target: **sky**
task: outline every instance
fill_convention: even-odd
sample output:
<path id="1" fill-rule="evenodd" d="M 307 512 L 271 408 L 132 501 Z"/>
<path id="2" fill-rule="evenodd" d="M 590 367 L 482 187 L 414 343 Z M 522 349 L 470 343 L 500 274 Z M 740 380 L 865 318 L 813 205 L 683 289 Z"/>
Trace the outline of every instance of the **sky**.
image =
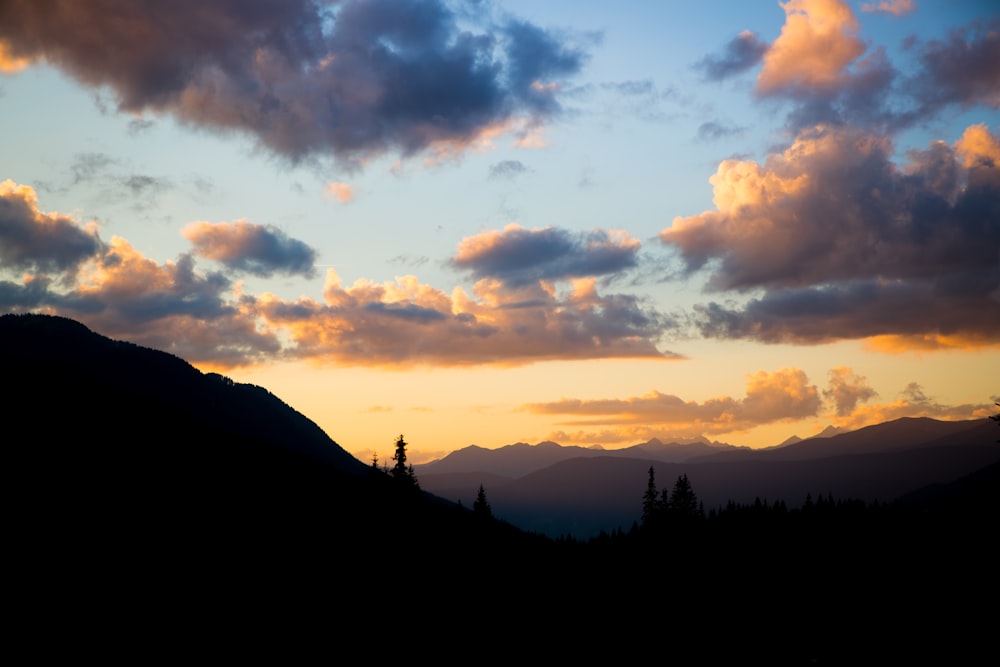
<path id="1" fill-rule="evenodd" d="M 363 461 L 390 459 L 398 434 L 405 434 L 410 462 L 420 464 L 469 445 L 492 448 L 520 442 L 620 448 L 657 438 L 666 442 L 699 438 L 752 447 L 909 416 L 975 420 L 996 413 L 1000 372 L 1000 3 L 988 0 L 731 0 L 718 2 L 518 0 L 90 0 L 78 2 L 0 0 L 0 312 L 40 312 L 72 317 L 101 334 L 173 353 L 203 370 L 265 387 Z M 115 405 L 97 418 L 115 424 Z"/>

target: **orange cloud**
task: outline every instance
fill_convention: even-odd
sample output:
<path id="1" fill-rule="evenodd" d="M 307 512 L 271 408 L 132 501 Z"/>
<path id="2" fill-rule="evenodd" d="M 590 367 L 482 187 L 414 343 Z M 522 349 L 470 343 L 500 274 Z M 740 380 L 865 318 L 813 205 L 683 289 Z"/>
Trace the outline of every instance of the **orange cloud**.
<path id="1" fill-rule="evenodd" d="M 26 68 L 31 62 L 29 59 L 15 56 L 11 53 L 11 49 L 0 40 L 0 72 L 11 73 L 17 72 Z"/>
<path id="2" fill-rule="evenodd" d="M 918 384 L 912 383 L 901 393 L 901 397 L 890 403 L 859 406 L 848 414 L 831 417 L 837 426 L 850 430 L 905 417 L 926 417 L 945 420 L 967 420 L 984 418 L 993 414 L 996 406 L 989 404 L 978 404 L 947 405 L 938 403 L 926 395 Z"/>
<path id="3" fill-rule="evenodd" d="M 578 432 L 575 436 L 562 431 L 558 437 L 564 440 L 612 443 L 637 438 L 686 438 L 706 434 L 715 434 L 742 431 L 765 424 L 798 419 L 818 415 L 822 403 L 817 388 L 809 383 L 805 373 L 801 369 L 789 368 L 772 372 L 760 371 L 747 377 L 746 397 L 739 399 L 727 396 L 712 398 L 702 402 L 684 400 L 677 396 L 654 391 L 642 396 L 619 399 L 599 399 L 595 400 L 563 399 L 554 402 L 525 404 L 522 409 L 537 414 L 577 415 L 580 419 L 562 422 L 566 425 L 591 426 L 613 426 L 599 434 Z"/>
<path id="4" fill-rule="evenodd" d="M 973 334 L 955 335 L 947 335 L 935 333 L 900 335 L 888 335 L 874 336 L 863 340 L 863 344 L 866 349 L 871 351 L 896 355 L 909 353 L 918 354 L 924 352 L 931 352 L 993 348 L 1000 349 L 1000 340 L 990 335 L 977 335 Z"/>
<path id="5" fill-rule="evenodd" d="M 320 363 L 393 366 L 430 364 L 451 365 L 493 364 L 512 365 L 547 359 L 613 358 L 617 357 L 667 359 L 675 356 L 658 350 L 652 342 L 660 328 L 655 318 L 640 310 L 636 302 L 620 295 L 601 296 L 587 291 L 588 298 L 562 298 L 538 285 L 509 289 L 497 281 L 486 279 L 476 282 L 472 296 L 459 287 L 449 294 L 419 282 L 415 276 L 398 276 L 394 282 L 376 283 L 361 279 L 348 287 L 343 286 L 337 273 L 330 269 L 324 291 L 325 304 L 306 297 L 290 303 L 267 293 L 258 299 L 257 308 L 267 325 L 287 336 L 292 346 L 285 353 Z"/>
<path id="6" fill-rule="evenodd" d="M 781 4 L 786 14 L 786 22 L 779 36 L 764 55 L 762 68 L 757 79 L 757 92 L 767 95 L 790 89 L 833 88 L 840 82 L 847 67 L 865 52 L 865 45 L 857 36 L 859 25 L 849 5 L 842 0 L 790 0 Z"/>
<path id="7" fill-rule="evenodd" d="M 349 184 L 341 182 L 330 182 L 324 186 L 324 193 L 336 199 L 341 203 L 349 203 L 354 200 L 355 196 L 354 188 Z"/>
<path id="8" fill-rule="evenodd" d="M 963 166 L 969 169 L 980 167 L 996 168 L 1000 166 L 1000 139 L 991 133 L 986 124 L 978 124 L 966 128 L 962 136 L 955 144 L 956 153 L 961 159 Z"/>

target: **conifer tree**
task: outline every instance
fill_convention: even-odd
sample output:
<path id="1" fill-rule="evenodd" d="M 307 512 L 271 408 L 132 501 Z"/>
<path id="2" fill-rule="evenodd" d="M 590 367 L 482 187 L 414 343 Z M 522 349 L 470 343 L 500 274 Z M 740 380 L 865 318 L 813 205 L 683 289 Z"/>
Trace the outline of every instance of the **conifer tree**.
<path id="1" fill-rule="evenodd" d="M 486 497 L 484 486 L 481 483 L 476 499 L 473 504 L 474 514 L 486 517 L 492 516 L 492 513 L 490 505 Z"/>
<path id="2" fill-rule="evenodd" d="M 648 475 L 647 489 L 643 496 L 642 513 L 641 521 L 643 525 L 649 525 L 658 507 L 658 498 L 655 480 L 655 475 L 653 466 L 649 466 Z"/>
<path id="3" fill-rule="evenodd" d="M 396 448 L 393 457 L 395 463 L 393 467 L 390 471 L 391 476 L 398 481 L 404 482 L 415 487 L 419 486 L 418 485 L 414 469 L 412 465 L 406 465 L 406 453 L 405 449 L 407 444 L 404 439 L 404 437 L 401 433 L 396 442 Z"/>
<path id="4" fill-rule="evenodd" d="M 672 515 L 682 519 L 691 519 L 700 517 L 699 505 L 697 497 L 685 473 L 678 477 L 671 493 L 670 502 L 670 510 Z"/>

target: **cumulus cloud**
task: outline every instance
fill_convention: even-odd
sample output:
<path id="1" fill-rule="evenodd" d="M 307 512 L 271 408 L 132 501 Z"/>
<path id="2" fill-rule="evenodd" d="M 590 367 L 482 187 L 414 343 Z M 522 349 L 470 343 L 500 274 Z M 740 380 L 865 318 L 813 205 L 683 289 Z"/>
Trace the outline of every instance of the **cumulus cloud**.
<path id="1" fill-rule="evenodd" d="M 758 35 L 749 31 L 743 31 L 729 42 L 721 55 L 708 55 L 694 65 L 695 69 L 700 71 L 705 78 L 711 80 L 723 80 L 742 73 L 757 65 L 761 62 L 769 48 L 769 44 L 761 40 Z"/>
<path id="2" fill-rule="evenodd" d="M 186 255 L 161 265 L 145 257 L 120 237 L 113 237 L 101 253 L 82 266 L 76 281 L 69 290 L 56 290 L 45 277 L 28 276 L 21 287 L 11 282 L 0 283 L 0 307 L 14 312 L 29 311 L 51 312 L 74 318 L 107 335 L 167 351 L 193 362 L 221 368 L 249 364 L 280 352 L 279 340 L 272 333 L 257 331 L 254 312 L 231 292 L 232 284 L 222 274 L 198 272 L 191 257 Z"/>
<path id="3" fill-rule="evenodd" d="M 327 155 L 356 166 L 380 153 L 415 154 L 441 141 L 462 146 L 518 117 L 541 123 L 561 111 L 558 97 L 562 82 L 579 71 L 587 57 L 583 42 L 513 18 L 494 23 L 486 5 L 458 16 L 444 0 L 348 0 L 340 3 L 315 0 L 180 0 L 166 4 L 152 0 L 98 0 L 85 5 L 46 1 L 0 5 L 0 63 L 6 70 L 41 61 L 59 68 L 85 85 L 111 90 L 120 112 L 170 114 L 183 123 L 214 130 L 234 130 L 248 134 L 272 152 L 295 161 Z"/>
<path id="4" fill-rule="evenodd" d="M 476 281 L 471 294 L 458 287 L 448 294 L 408 276 L 380 284 L 360 279 L 347 288 L 332 270 L 327 275 L 323 302 L 306 297 L 291 302 L 270 294 L 252 295 L 223 273 L 198 270 L 195 254 L 250 273 L 312 272 L 313 250 L 272 227 L 244 222 L 190 225 L 184 229 L 196 252 L 159 265 L 117 235 L 104 245 L 60 215 L 40 212 L 32 189 L 5 182 L 0 190 L 0 246 L 6 267 L 35 268 L 18 282 L 0 279 L 0 309 L 13 312 L 44 311 L 72 317 L 105 334 L 168 351 L 209 367 L 226 368 L 282 358 L 297 358 L 342 364 L 395 366 L 428 365 L 522 364 L 551 359 L 627 358 L 671 359 L 677 356 L 656 348 L 666 318 L 634 296 L 598 293 L 595 277 L 566 280 L 558 287 L 542 282 L 511 285 L 490 276 Z M 72 274 L 57 273 L 72 268 Z"/>
<path id="5" fill-rule="evenodd" d="M 70 272 L 100 251 L 102 244 L 94 225 L 82 226 L 71 217 L 55 213 L 47 213 L 39 210 L 37 194 L 31 186 L 19 185 L 8 179 L 0 183 L 0 263 L 3 267 L 24 270 Z"/>
<path id="6" fill-rule="evenodd" d="M 471 271 L 476 277 L 497 279 L 511 286 L 520 286 L 542 281 L 564 280 L 618 273 L 635 266 L 641 243 L 626 232 L 598 230 L 577 233 L 558 228 L 527 229 L 515 224 L 509 224 L 501 231 L 491 231 L 463 239 L 451 263 L 455 268 Z"/>
<path id="7" fill-rule="evenodd" d="M 271 328 L 282 331 L 294 344 L 286 353 L 320 362 L 386 366 L 430 364 L 449 365 L 497 364 L 523 364 L 538 360 L 624 357 L 666 359 L 676 356 L 659 351 L 654 344 L 662 326 L 659 315 L 631 297 L 620 295 L 599 296 L 590 281 L 575 286 L 569 294 L 559 295 L 535 286 L 511 291 L 498 282 L 486 279 L 477 282 L 471 295 L 458 287 L 450 294 L 421 283 L 412 275 L 381 284 L 360 280 L 345 288 L 335 272 L 329 269 L 322 303 L 306 297 L 293 302 L 266 295 L 259 298 L 258 311 Z"/>
<path id="8" fill-rule="evenodd" d="M 240 220 L 232 223 L 217 223 L 199 222 L 190 224 L 183 228 L 182 233 L 193 245 L 195 254 L 221 263 L 230 268 L 262 277 L 270 277 L 276 273 L 299 274 L 309 277 L 315 275 L 315 251 L 305 243 L 290 237 L 273 225 L 259 225 Z"/>
<path id="9" fill-rule="evenodd" d="M 790 128 L 799 129 L 822 123 L 858 125 L 882 132 L 899 131 L 934 118 L 949 109 L 964 109 L 977 104 L 1000 109 L 1000 19 L 984 17 L 950 33 L 947 38 L 922 43 L 911 37 L 903 44 L 911 59 L 898 64 L 891 62 L 882 46 L 870 49 L 859 36 L 859 23 L 848 4 L 842 0 L 794 0 L 782 4 L 787 16 L 780 36 L 764 51 L 755 89 L 760 98 L 784 98 L 793 104 L 786 120 Z M 913 4 L 902 2 L 863 5 L 863 10 L 905 13 Z"/>
<path id="10" fill-rule="evenodd" d="M 577 418 L 561 423 L 565 425 L 593 427 L 598 426 L 615 427 L 596 439 L 592 433 L 582 437 L 583 440 L 607 442 L 624 441 L 642 434 L 653 438 L 655 433 L 671 437 L 694 437 L 704 434 L 715 434 L 742 431 L 758 426 L 788 420 L 795 420 L 817 415 L 822 405 L 819 391 L 815 385 L 810 384 L 804 370 L 787 367 L 774 372 L 759 371 L 747 377 L 746 395 L 742 398 L 724 396 L 700 402 L 685 400 L 677 396 L 654 391 L 642 396 L 619 399 L 599 399 L 593 400 L 567 399 L 551 402 L 526 404 L 522 409 L 537 414 L 571 415 Z"/>
<path id="11" fill-rule="evenodd" d="M 865 51 L 865 45 L 858 36 L 859 25 L 849 5 L 842 0 L 790 0 L 781 5 L 786 14 L 786 21 L 779 36 L 763 55 L 763 66 L 757 77 L 757 91 L 765 95 L 798 90 L 811 90 L 836 87 L 842 81 L 846 68 Z"/>
<path id="12" fill-rule="evenodd" d="M 859 404 L 868 401 L 878 395 L 870 385 L 866 377 L 855 374 L 851 368 L 843 366 L 839 366 L 830 370 L 829 388 L 823 391 L 824 398 L 833 403 L 838 416 L 845 416 L 851 414 Z"/>
<path id="13" fill-rule="evenodd" d="M 995 159 L 1000 142 L 985 126 L 972 126 L 954 146 L 935 141 L 927 150 L 910 152 L 907 163 L 899 167 L 891 161 L 892 147 L 887 139 L 846 128 L 818 127 L 800 134 L 791 147 L 759 164 L 751 161 L 725 160 L 712 178 L 716 210 L 685 218 L 679 217 L 659 235 L 662 242 L 678 250 L 689 271 L 708 270 L 711 290 L 765 290 L 741 305 L 710 303 L 696 309 L 703 335 L 751 338 L 764 341 L 814 342 L 873 336 L 924 336 L 926 341 L 979 344 L 998 339 L 1000 328 L 990 296 L 997 286 L 1000 237 L 1000 165 Z"/>

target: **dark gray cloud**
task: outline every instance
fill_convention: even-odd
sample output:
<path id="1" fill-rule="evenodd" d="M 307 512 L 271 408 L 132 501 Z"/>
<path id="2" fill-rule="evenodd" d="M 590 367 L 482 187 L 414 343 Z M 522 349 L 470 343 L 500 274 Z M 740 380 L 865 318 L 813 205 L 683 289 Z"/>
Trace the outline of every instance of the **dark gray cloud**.
<path id="1" fill-rule="evenodd" d="M 562 280 L 572 278 L 600 276 L 621 272 L 636 266 L 640 242 L 626 234 L 597 230 L 586 232 L 573 232 L 562 228 L 526 229 L 516 225 L 510 225 L 500 232 L 489 232 L 465 239 L 450 264 L 457 268 L 470 271 L 477 277 L 498 279 L 511 286 L 527 285 L 542 280 Z"/>
<path id="2" fill-rule="evenodd" d="M 0 268 L 6 269 L 69 272 L 100 251 L 103 245 L 96 233 L 83 229 L 73 218 L 55 213 L 45 213 L 38 210 L 35 191 L 28 186 L 19 186 L 8 180 L 0 183 Z"/>
<path id="3" fill-rule="evenodd" d="M 538 123 L 561 111 L 554 85 L 580 71 L 587 54 L 580 44 L 521 20 L 489 25 L 487 16 L 455 15 L 444 0 L 347 0 L 339 2 L 312 0 L 185 0 L 94 0 L 85 4 L 42 1 L 0 4 L 0 39 L 11 56 L 46 61 L 87 85 L 112 90 L 119 111 L 169 113 L 185 123 L 209 129 L 246 131 L 274 153 L 296 160 L 330 155 L 347 164 L 390 150 L 410 155 L 439 142 L 460 143 L 475 139 L 479 133 L 521 116 Z M 481 32 L 470 32 L 470 16 L 486 26 Z"/>
<path id="4" fill-rule="evenodd" d="M 916 110 L 904 115 L 904 119 L 914 121 L 933 116 L 943 108 L 954 107 L 965 108 L 975 104 L 981 104 L 1000 110 L 1000 23 L 1000 19 L 994 18 L 988 21 L 980 21 L 954 31 L 944 40 L 935 40 L 922 44 L 911 44 L 920 64 L 919 72 L 905 82 L 904 89 L 911 92 L 916 103 Z"/>
<path id="5" fill-rule="evenodd" d="M 242 221 L 231 223 L 193 223 L 182 230 L 183 235 L 193 244 L 195 254 L 217 261 L 230 268 L 263 277 L 270 277 L 276 273 L 299 274 L 309 277 L 315 276 L 316 252 L 304 242 L 291 238 L 274 226 L 254 224 Z"/>
<path id="6" fill-rule="evenodd" d="M 725 47 L 721 54 L 709 54 L 695 64 L 694 68 L 700 72 L 705 79 L 719 81 L 741 74 L 760 63 L 769 46 L 767 42 L 760 40 L 757 34 L 748 31 L 744 31 L 732 39 Z"/>
<path id="7" fill-rule="evenodd" d="M 859 280 L 812 287 L 771 289 L 742 305 L 728 305 L 715 302 L 695 306 L 695 320 L 700 333 L 706 337 L 749 339 L 767 343 L 821 344 L 841 339 L 854 339 L 881 336 L 905 337 L 911 340 L 913 349 L 954 346 L 991 344 L 1000 339 L 1000 304 L 992 295 L 1000 284 L 1000 266 L 990 269 L 958 273 L 939 280 L 899 281 Z"/>

